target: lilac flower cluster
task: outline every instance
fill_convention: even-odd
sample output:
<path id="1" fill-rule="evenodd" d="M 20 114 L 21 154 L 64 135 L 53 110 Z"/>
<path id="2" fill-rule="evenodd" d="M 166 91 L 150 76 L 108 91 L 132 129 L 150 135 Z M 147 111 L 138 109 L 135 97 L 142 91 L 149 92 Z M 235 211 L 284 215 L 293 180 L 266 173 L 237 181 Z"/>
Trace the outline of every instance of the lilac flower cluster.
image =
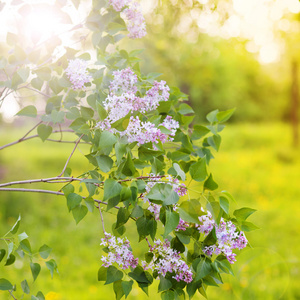
<path id="1" fill-rule="evenodd" d="M 159 82 L 154 81 L 153 85 L 146 93 L 145 97 L 139 97 L 136 95 L 137 91 L 137 77 L 130 67 L 125 69 L 114 71 L 113 74 L 114 79 L 110 83 L 109 90 L 110 92 L 103 104 L 108 113 L 107 118 L 103 121 L 98 123 L 99 128 L 103 130 L 108 130 L 113 132 L 117 132 L 115 129 L 111 129 L 111 124 L 124 117 L 130 112 L 138 111 L 142 113 L 156 109 L 158 106 L 160 101 L 167 101 L 169 97 L 169 88 L 164 81 Z M 119 132 L 121 136 L 127 136 L 129 142 L 133 142 L 137 141 L 139 145 L 150 142 L 157 143 L 160 141 L 164 143 L 167 141 L 172 141 L 177 129 L 179 128 L 179 124 L 177 121 L 173 120 L 171 116 L 167 116 L 159 126 L 163 126 L 171 132 L 168 134 L 164 133 L 151 122 L 143 122 L 137 117 L 131 116 L 127 129 L 123 132 Z"/>
<path id="2" fill-rule="evenodd" d="M 87 71 L 87 61 L 78 58 L 73 60 L 69 60 L 69 62 L 68 66 L 66 70 L 66 74 L 73 86 L 71 87 L 74 89 L 82 89 L 84 86 L 84 84 L 89 82 L 92 80 L 92 76 L 89 75 Z"/>
<path id="3" fill-rule="evenodd" d="M 146 188 L 146 192 L 141 196 L 141 198 L 144 202 L 149 204 L 148 208 L 147 209 L 154 214 L 155 219 L 158 220 L 160 211 L 161 205 L 152 203 L 150 201 L 147 197 L 147 195 L 150 191 L 158 182 L 162 182 L 162 181 L 159 175 L 151 174 L 149 174 L 149 180 L 146 185 L 145 190 Z M 165 177 L 168 181 L 163 182 L 172 186 L 174 191 L 180 196 L 183 196 L 187 194 L 187 190 L 184 183 L 180 183 L 178 179 L 170 175 L 169 175 Z M 176 203 L 173 207 L 175 211 L 177 208 Z M 183 227 L 183 223 L 181 223 L 182 225 Z"/>
<path id="4" fill-rule="evenodd" d="M 183 281 L 189 284 L 193 280 L 192 275 L 194 275 L 186 263 L 181 257 L 178 252 L 170 247 L 170 242 L 167 240 L 163 242 L 159 240 L 156 240 L 153 247 L 150 247 L 150 252 L 154 253 L 150 264 L 143 260 L 142 265 L 145 270 L 151 269 L 153 271 L 155 270 L 164 277 L 169 273 L 176 273 L 171 277 L 179 281 Z"/>
<path id="5" fill-rule="evenodd" d="M 109 0 L 109 4 L 117 11 L 121 11 L 126 5 L 127 9 L 126 7 L 123 12 L 127 25 L 127 29 L 129 32 L 128 36 L 133 39 L 137 38 L 141 38 L 145 36 L 146 34 L 146 28 L 145 19 L 141 11 L 141 8 L 138 2 L 133 1 L 129 0 Z"/>
<path id="6" fill-rule="evenodd" d="M 196 226 L 200 232 L 204 233 L 205 237 L 207 235 L 215 228 L 216 231 L 217 243 L 211 246 L 206 246 L 203 250 L 205 254 L 209 255 L 216 254 L 216 255 L 223 254 L 232 265 L 236 260 L 236 254 L 231 251 L 235 249 L 241 250 L 246 246 L 248 241 L 242 231 L 239 232 L 234 224 L 230 221 L 226 222 L 222 217 L 219 226 L 214 221 L 210 212 L 207 212 L 207 215 L 200 216 L 199 220 L 203 225 L 196 224 Z"/>
<path id="7" fill-rule="evenodd" d="M 108 267 L 114 263 L 117 263 L 120 268 L 122 269 L 126 269 L 130 267 L 135 268 L 137 267 L 138 263 L 138 258 L 135 259 L 132 253 L 132 251 L 128 239 L 116 238 L 117 237 L 110 235 L 112 234 L 105 233 L 105 238 L 101 239 L 101 241 L 100 245 L 103 245 L 108 247 L 109 252 L 107 256 L 102 256 L 101 260 L 103 264 L 104 267 Z"/>

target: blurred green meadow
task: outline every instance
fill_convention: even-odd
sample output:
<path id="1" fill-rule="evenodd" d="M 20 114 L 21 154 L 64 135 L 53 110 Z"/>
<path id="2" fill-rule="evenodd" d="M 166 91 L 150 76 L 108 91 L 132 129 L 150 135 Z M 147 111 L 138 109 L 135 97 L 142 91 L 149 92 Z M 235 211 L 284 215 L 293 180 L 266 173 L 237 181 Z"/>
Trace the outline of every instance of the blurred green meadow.
<path id="1" fill-rule="evenodd" d="M 292 148 L 290 127 L 282 122 L 268 124 L 239 124 L 229 125 L 223 130 L 221 148 L 209 166 L 219 187 L 218 191 L 227 190 L 233 195 L 237 203 L 232 205 L 232 209 L 244 206 L 257 209 L 257 212 L 250 217 L 250 221 L 256 224 L 261 229 L 247 233 L 251 246 L 240 252 L 233 267 L 236 276 L 224 276 L 224 284 L 219 287 L 211 287 L 206 291 L 210 300 L 221 299 L 300 299 L 300 240 L 298 236 L 300 225 L 300 208 L 299 204 L 300 194 L 300 163 L 299 150 Z M 73 217 L 68 211 L 64 197 L 54 195 L 10 192 L 0 192 L 0 236 L 4 235 L 16 221 L 20 212 L 22 218 L 19 232 L 26 231 L 32 244 L 32 249 L 37 251 L 41 245 L 46 244 L 53 248 L 51 255 L 57 262 L 59 274 L 55 273 L 52 280 L 43 260 L 37 257 L 37 261 L 42 265 L 41 273 L 33 285 L 28 261 L 17 260 L 13 267 L 4 267 L 0 262 L 0 276 L 18 283 L 26 278 L 34 295 L 39 290 L 43 291 L 47 300 L 96 299 L 114 299 L 114 294 L 111 286 L 106 286 L 97 281 L 97 272 L 100 266 L 101 251 L 100 240 L 102 236 L 101 222 L 97 211 L 90 213 L 76 226 Z M 44 178 L 58 175 L 75 144 L 43 143 L 38 139 L 32 139 L 2 150 L 0 154 L 0 182 L 33 178 Z M 72 175 L 76 176 L 81 173 L 88 161 L 83 155 L 87 149 L 88 145 L 80 145 L 71 160 L 69 166 L 72 170 Z M 0 130 L 0 146 L 20 138 L 27 130 L 8 128 L 3 126 Z M 129 227 L 126 234 L 136 241 L 132 246 L 135 254 L 141 253 L 134 227 Z M 127 299 L 149 299 L 135 284 L 133 292 Z M 31 185 L 25 187 L 59 190 L 61 186 L 54 184 Z M 157 284 L 149 290 L 149 298 L 158 299 Z M 0 299 L 9 299 L 8 292 L 0 292 Z M 194 299 L 203 299 L 200 295 Z"/>

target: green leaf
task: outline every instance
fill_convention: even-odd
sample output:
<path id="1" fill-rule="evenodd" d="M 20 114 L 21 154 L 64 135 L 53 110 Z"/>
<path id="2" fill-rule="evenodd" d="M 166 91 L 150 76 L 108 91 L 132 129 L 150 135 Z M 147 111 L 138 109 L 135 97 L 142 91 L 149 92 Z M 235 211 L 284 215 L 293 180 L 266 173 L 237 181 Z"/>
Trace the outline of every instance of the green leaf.
<path id="1" fill-rule="evenodd" d="M 204 180 L 205 180 L 206 176 L 207 176 L 206 163 L 205 156 L 204 158 L 200 158 L 197 162 L 191 165 L 189 171 L 192 178 L 193 179 L 196 181 L 200 182 Z"/>
<path id="2" fill-rule="evenodd" d="M 96 102 L 97 110 L 99 116 L 99 120 L 102 121 L 107 117 L 107 112 L 102 105 L 98 102 Z"/>
<path id="3" fill-rule="evenodd" d="M 117 129 L 118 131 L 122 131 L 126 130 L 126 129 L 128 126 L 131 114 L 131 112 L 129 112 L 126 116 L 118 120 L 111 124 L 111 127 Z"/>
<path id="4" fill-rule="evenodd" d="M 220 196 L 219 199 L 220 206 L 227 215 L 229 214 L 229 201 L 227 200 L 228 199 L 222 196 Z"/>
<path id="5" fill-rule="evenodd" d="M 16 115 L 21 116 L 36 117 L 37 115 L 37 110 L 35 106 L 31 105 L 24 107 L 23 109 L 19 111 Z"/>
<path id="6" fill-rule="evenodd" d="M 39 78 L 33 78 L 31 81 L 31 85 L 38 90 L 42 90 L 41 89 L 43 85 L 44 81 Z"/>
<path id="7" fill-rule="evenodd" d="M 46 124 L 40 124 L 37 129 L 37 132 L 39 136 L 43 142 L 51 135 L 52 131 L 52 127 L 50 126 L 44 125 Z"/>
<path id="8" fill-rule="evenodd" d="M 235 108 L 232 109 L 218 112 L 216 116 L 217 119 L 220 123 L 225 122 L 230 118 L 235 111 Z"/>
<path id="9" fill-rule="evenodd" d="M 31 295 L 33 296 L 31 296 L 31 300 L 45 300 L 45 297 L 41 291 L 39 291 L 36 295 L 36 296 Z"/>
<path id="10" fill-rule="evenodd" d="M 164 300 L 173 300 L 175 299 L 175 295 L 174 291 L 170 290 L 168 291 L 166 291 L 161 294 L 161 299 Z"/>
<path id="11" fill-rule="evenodd" d="M 108 178 L 110 179 L 105 180 L 104 185 L 104 201 L 106 201 L 110 199 L 115 197 L 120 196 L 120 191 L 121 193 L 122 188 L 121 184 L 114 180 L 114 179 Z"/>
<path id="12" fill-rule="evenodd" d="M 6 250 L 4 249 L 0 249 L 0 264 L 1 262 L 5 256 L 6 252 Z"/>
<path id="13" fill-rule="evenodd" d="M 209 145 L 217 151 L 218 151 L 221 143 L 221 136 L 217 134 L 218 135 L 214 135 L 207 138 L 207 141 Z"/>
<path id="14" fill-rule="evenodd" d="M 33 278 L 34 282 L 35 281 L 39 274 L 40 273 L 41 267 L 38 263 L 32 263 L 31 261 L 30 266 Z"/>
<path id="15" fill-rule="evenodd" d="M 21 287 L 23 291 L 25 294 L 29 294 L 30 293 L 30 289 L 29 286 L 27 282 L 27 280 L 23 280 L 21 283 Z"/>
<path id="16" fill-rule="evenodd" d="M 204 189 L 213 190 L 217 189 L 218 188 L 218 184 L 213 180 L 212 174 L 210 174 L 206 181 L 204 183 Z"/>
<path id="17" fill-rule="evenodd" d="M 203 210 L 202 212 L 201 209 L 201 205 L 199 201 L 195 200 L 190 200 L 192 201 L 185 201 L 181 203 L 179 208 L 178 209 L 179 214 L 182 219 L 187 222 L 198 223 L 199 223 L 199 221 L 198 217 L 204 214 Z"/>
<path id="18" fill-rule="evenodd" d="M 174 162 L 173 167 L 175 170 L 177 174 L 181 179 L 183 181 L 187 180 L 186 179 L 186 176 L 184 172 L 182 170 L 180 166 L 176 163 L 175 164 Z"/>
<path id="19" fill-rule="evenodd" d="M 28 78 L 30 73 L 30 69 L 28 68 L 21 68 L 17 70 L 17 73 L 21 78 L 24 83 Z"/>
<path id="20" fill-rule="evenodd" d="M 61 123 L 65 120 L 64 119 L 65 113 L 62 111 L 52 110 L 51 113 L 51 120 L 54 124 Z"/>
<path id="21" fill-rule="evenodd" d="M 84 205 L 80 205 L 76 206 L 76 207 L 72 209 L 72 213 L 76 223 L 76 225 L 85 217 L 88 212 L 88 208 Z"/>
<path id="22" fill-rule="evenodd" d="M 14 247 L 14 243 L 12 242 L 11 241 L 8 245 L 8 250 L 7 257 L 9 257 L 12 252 Z"/>
<path id="23" fill-rule="evenodd" d="M 126 299 L 127 297 L 131 291 L 132 290 L 133 280 L 129 280 L 131 281 L 122 281 L 122 286 L 125 296 Z"/>
<path id="24" fill-rule="evenodd" d="M 194 125 L 193 131 L 191 137 L 192 140 L 196 140 L 201 138 L 206 135 L 206 134 L 210 132 L 211 131 L 207 128 L 201 125 Z"/>
<path id="25" fill-rule="evenodd" d="M 141 266 L 137 266 L 133 271 L 128 273 L 128 275 L 139 283 L 151 284 L 153 281 L 153 279 L 151 275 L 147 272 L 145 272 Z"/>
<path id="26" fill-rule="evenodd" d="M 175 212 L 172 212 L 168 210 L 166 210 L 166 218 L 165 229 L 163 237 L 166 238 L 167 235 L 171 232 L 178 226 L 179 222 L 179 214 Z"/>
<path id="27" fill-rule="evenodd" d="M 0 290 L 11 290 L 13 289 L 13 285 L 7 280 L 3 278 L 0 278 Z"/>
<path id="28" fill-rule="evenodd" d="M 160 280 L 158 288 L 158 292 L 166 291 L 167 290 L 171 288 L 172 286 L 172 285 L 171 281 L 162 276 L 160 276 Z"/>
<path id="29" fill-rule="evenodd" d="M 67 197 L 67 205 L 69 209 L 69 211 L 70 211 L 80 204 L 82 200 L 82 197 L 79 195 L 75 193 L 70 193 Z"/>
<path id="30" fill-rule="evenodd" d="M 117 161 L 119 164 L 123 156 L 126 152 L 126 148 L 127 146 L 128 145 L 124 144 L 117 142 L 115 145 L 115 149 Z"/>
<path id="31" fill-rule="evenodd" d="M 21 217 L 20 214 L 16 222 L 13 226 L 10 231 L 13 235 L 14 234 L 18 231 L 20 224 Z"/>
<path id="32" fill-rule="evenodd" d="M 98 281 L 106 281 L 107 279 L 107 268 L 103 266 L 101 266 L 98 271 Z"/>
<path id="33" fill-rule="evenodd" d="M 208 113 L 206 117 L 209 122 L 211 123 L 218 122 L 217 115 L 219 112 L 218 108 L 217 110 L 211 111 L 213 112 Z"/>
<path id="34" fill-rule="evenodd" d="M 125 224 L 128 220 L 130 216 L 130 213 L 127 208 L 123 207 L 121 207 L 118 211 L 117 218 L 117 222 L 115 228 L 116 229 Z"/>
<path id="35" fill-rule="evenodd" d="M 21 241 L 20 244 L 21 247 L 24 251 L 25 252 L 31 253 L 31 247 L 29 242 L 28 239 L 25 239 Z"/>
<path id="36" fill-rule="evenodd" d="M 122 280 L 118 280 L 113 283 L 113 289 L 115 293 L 115 296 L 116 300 L 120 300 L 124 295 L 124 293 L 122 285 Z"/>
<path id="37" fill-rule="evenodd" d="M 237 219 L 239 222 L 243 222 L 244 221 L 252 214 L 257 210 L 255 209 L 253 209 L 245 207 L 246 208 L 242 208 L 234 211 L 233 214 Z"/>
<path id="38" fill-rule="evenodd" d="M 28 234 L 27 236 L 26 232 L 24 232 L 20 234 L 18 236 L 19 243 L 20 242 L 23 240 L 28 238 Z"/>
<path id="39" fill-rule="evenodd" d="M 168 205 L 172 205 L 177 203 L 179 199 L 179 197 L 177 193 L 173 191 L 173 189 L 171 185 L 163 183 L 157 183 L 150 191 L 147 195 L 147 198 L 152 202 L 153 202 L 157 204 Z"/>
<path id="40" fill-rule="evenodd" d="M 182 114 L 182 115 L 194 113 L 194 109 L 193 111 L 192 107 L 185 103 L 182 103 L 179 107 L 178 113 Z"/>
<path id="41" fill-rule="evenodd" d="M 137 205 L 133 208 L 133 209 L 131 213 L 131 217 L 134 218 L 138 218 L 142 216 L 143 216 L 144 212 L 141 206 Z"/>
<path id="42" fill-rule="evenodd" d="M 212 272 L 212 267 L 209 261 L 205 258 L 204 259 L 200 261 L 197 267 L 196 274 L 196 276 L 194 280 L 197 281 L 203 278 L 208 275 Z"/>
<path id="43" fill-rule="evenodd" d="M 107 278 L 105 284 L 105 285 L 122 279 L 123 277 L 123 272 L 119 270 L 115 267 L 113 266 L 109 266 L 107 270 Z"/>
<path id="44" fill-rule="evenodd" d="M 113 146 L 117 141 L 117 140 L 116 136 L 112 133 L 108 131 L 103 131 L 101 134 L 99 143 L 99 147 L 102 149 L 105 148 L 109 148 Z"/>
<path id="45" fill-rule="evenodd" d="M 51 248 L 45 244 L 39 248 L 39 252 L 40 256 L 44 259 L 47 259 L 49 256 L 52 250 L 52 248 Z"/>
<path id="46" fill-rule="evenodd" d="M 105 155 L 101 155 L 96 157 L 96 160 L 99 167 L 102 172 L 107 173 L 110 171 L 113 165 L 113 161 L 109 156 Z"/>
<path id="47" fill-rule="evenodd" d="M 259 229 L 261 229 L 252 223 L 250 222 L 243 222 L 241 226 L 241 230 L 244 231 L 248 232 L 251 231 L 255 230 Z"/>
<path id="48" fill-rule="evenodd" d="M 35 72 L 40 79 L 44 81 L 49 81 L 51 78 L 51 69 L 47 67 L 43 67 L 39 69 L 35 71 Z"/>
<path id="49" fill-rule="evenodd" d="M 222 215 L 222 211 L 220 209 L 220 204 L 216 201 L 211 201 L 213 202 L 208 202 L 206 206 L 206 209 L 211 212 L 213 218 L 219 226 L 221 215 Z"/>
<path id="50" fill-rule="evenodd" d="M 139 235 L 139 239 L 140 241 L 144 239 L 146 236 L 150 235 L 153 240 L 154 240 L 157 228 L 157 223 L 154 219 L 150 219 L 145 217 L 139 217 L 136 222 L 137 230 Z"/>
<path id="51" fill-rule="evenodd" d="M 53 278 L 53 274 L 56 269 L 56 271 L 58 274 L 57 265 L 54 259 L 52 259 L 46 262 L 46 266 L 49 270 L 51 275 L 51 278 Z"/>
<path id="52" fill-rule="evenodd" d="M 129 152 L 127 155 L 127 158 L 124 165 L 122 169 L 122 173 L 127 176 L 133 176 L 135 174 L 136 170 L 130 154 Z"/>
<path id="53" fill-rule="evenodd" d="M 7 259 L 6 264 L 5 262 L 5 266 L 8 266 L 14 263 L 16 259 L 15 256 L 16 255 L 11 254 L 10 255 Z"/>

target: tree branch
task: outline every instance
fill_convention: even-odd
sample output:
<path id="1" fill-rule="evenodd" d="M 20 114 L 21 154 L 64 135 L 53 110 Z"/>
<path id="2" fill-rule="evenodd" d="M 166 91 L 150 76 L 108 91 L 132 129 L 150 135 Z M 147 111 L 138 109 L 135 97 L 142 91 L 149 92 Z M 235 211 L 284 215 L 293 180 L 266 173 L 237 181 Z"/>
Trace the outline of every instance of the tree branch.
<path id="1" fill-rule="evenodd" d="M 50 183 L 54 181 L 57 182 L 65 181 L 67 182 L 78 181 L 82 181 L 83 179 L 71 177 L 49 177 L 51 178 L 34 179 L 18 181 L 16 181 L 0 184 L 0 187 L 10 186 L 20 184 L 27 184 L 44 182 L 45 183 Z"/>
<path id="2" fill-rule="evenodd" d="M 66 162 L 66 163 L 62 171 L 58 176 L 59 177 L 61 177 L 64 173 L 70 160 L 76 149 L 81 139 L 84 135 L 83 133 L 78 139 L 75 145 L 75 146 L 72 151 Z"/>
<path id="3" fill-rule="evenodd" d="M 34 128 L 30 131 L 24 136 L 18 140 L 2 146 L 1 145 L 0 150 L 1 150 L 14 145 L 23 141 L 25 141 L 34 138 L 39 137 L 39 135 L 34 135 L 27 137 L 26 137 Z M 48 139 L 46 140 L 56 142 L 72 143 L 76 143 L 76 141 L 64 141 Z M 51 133 L 67 132 L 71 132 L 74 133 L 74 131 L 72 130 L 67 129 L 65 130 L 56 130 Z M 36 125 L 38 126 L 41 122 L 40 123 Z"/>

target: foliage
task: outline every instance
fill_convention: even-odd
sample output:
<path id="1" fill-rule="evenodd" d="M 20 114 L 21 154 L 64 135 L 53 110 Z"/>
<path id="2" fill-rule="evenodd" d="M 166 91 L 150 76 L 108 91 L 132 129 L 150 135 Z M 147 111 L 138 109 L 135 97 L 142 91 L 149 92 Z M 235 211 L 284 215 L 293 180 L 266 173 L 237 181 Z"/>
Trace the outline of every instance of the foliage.
<path id="1" fill-rule="evenodd" d="M 0 184 L 0 191 L 38 192 L 64 196 L 69 210 L 77 224 L 96 208 L 99 212 L 103 230 L 103 249 L 102 264 L 98 272 L 98 280 L 112 285 L 117 299 L 128 296 L 135 282 L 146 294 L 154 279 L 159 279 L 158 291 L 163 299 L 184 299 L 186 292 L 191 299 L 197 291 L 205 297 L 207 286 L 217 286 L 222 283 L 221 273 L 232 273 L 231 265 L 235 260 L 235 249 L 242 249 L 248 244 L 244 232 L 257 228 L 246 219 L 255 211 L 246 207 L 232 211 L 230 207 L 232 196 L 226 191 L 217 192 L 218 186 L 208 168 L 214 152 L 219 150 L 224 123 L 230 118 L 234 110 L 221 111 L 215 110 L 207 115 L 208 125 L 191 125 L 194 117 L 193 110 L 186 102 L 188 97 L 176 87 L 171 88 L 163 81 L 157 81 L 158 73 L 144 74 L 140 71 L 138 49 L 128 52 L 118 47 L 119 41 L 126 37 L 122 34 L 128 28 L 130 38 L 140 38 L 145 34 L 144 21 L 137 3 L 118 1 L 94 1 L 92 9 L 83 26 L 90 31 L 92 49 L 86 52 L 65 47 L 65 54 L 57 56 L 52 53 L 62 41 L 57 37 L 52 41 L 46 41 L 43 51 L 23 49 L 18 43 L 18 37 L 12 33 L 7 33 L 7 43 L 14 48 L 1 58 L 1 72 L 7 77 L 2 83 L 1 102 L 12 92 L 29 89 L 46 98 L 45 113 L 38 113 L 38 108 L 34 103 L 22 108 L 17 115 L 39 119 L 38 123 L 18 141 L 0 147 L 3 149 L 37 136 L 44 142 L 54 133 L 69 131 L 76 136 L 75 145 L 61 172 L 55 177 L 18 181 Z M 22 258 L 22 252 L 31 255 L 31 248 L 26 234 L 20 235 L 18 244 L 7 244 L 7 249 L 0 250 L 2 259 L 6 256 L 6 264 L 13 264 L 14 250 Z M 74 176 L 68 164 L 80 142 L 89 145 L 89 151 L 85 155 L 87 162 L 84 173 Z M 142 261 L 136 257 L 125 234 L 129 222 L 135 222 L 139 242 L 149 246 Z M 38 182 L 62 184 L 60 191 L 16 188 L 9 186 Z M 116 212 L 111 234 L 107 232 L 103 214 Z M 7 290 L 13 296 L 15 289 L 9 280 L 3 278 L 0 282 L 1 290 Z M 34 282 L 40 271 L 40 265 L 32 260 L 30 266 Z M 191 182 L 197 182 L 197 197 L 192 199 L 189 195 Z M 45 245 L 38 250 L 41 257 L 46 260 L 51 249 Z M 52 276 L 57 267 L 54 259 L 45 262 Z M 30 294 L 30 288 L 26 280 L 20 284 L 24 294 Z M 9 232 L 16 235 L 19 220 Z M 71 31 L 83 29 L 81 24 L 73 26 Z M 44 299 L 41 292 L 30 299 Z M 37 135 L 27 136 L 36 129 Z M 67 1 L 60 1 L 63 8 Z M 71 2 L 78 8 L 78 1 Z M 7 241 L 7 234 L 1 239 Z"/>

